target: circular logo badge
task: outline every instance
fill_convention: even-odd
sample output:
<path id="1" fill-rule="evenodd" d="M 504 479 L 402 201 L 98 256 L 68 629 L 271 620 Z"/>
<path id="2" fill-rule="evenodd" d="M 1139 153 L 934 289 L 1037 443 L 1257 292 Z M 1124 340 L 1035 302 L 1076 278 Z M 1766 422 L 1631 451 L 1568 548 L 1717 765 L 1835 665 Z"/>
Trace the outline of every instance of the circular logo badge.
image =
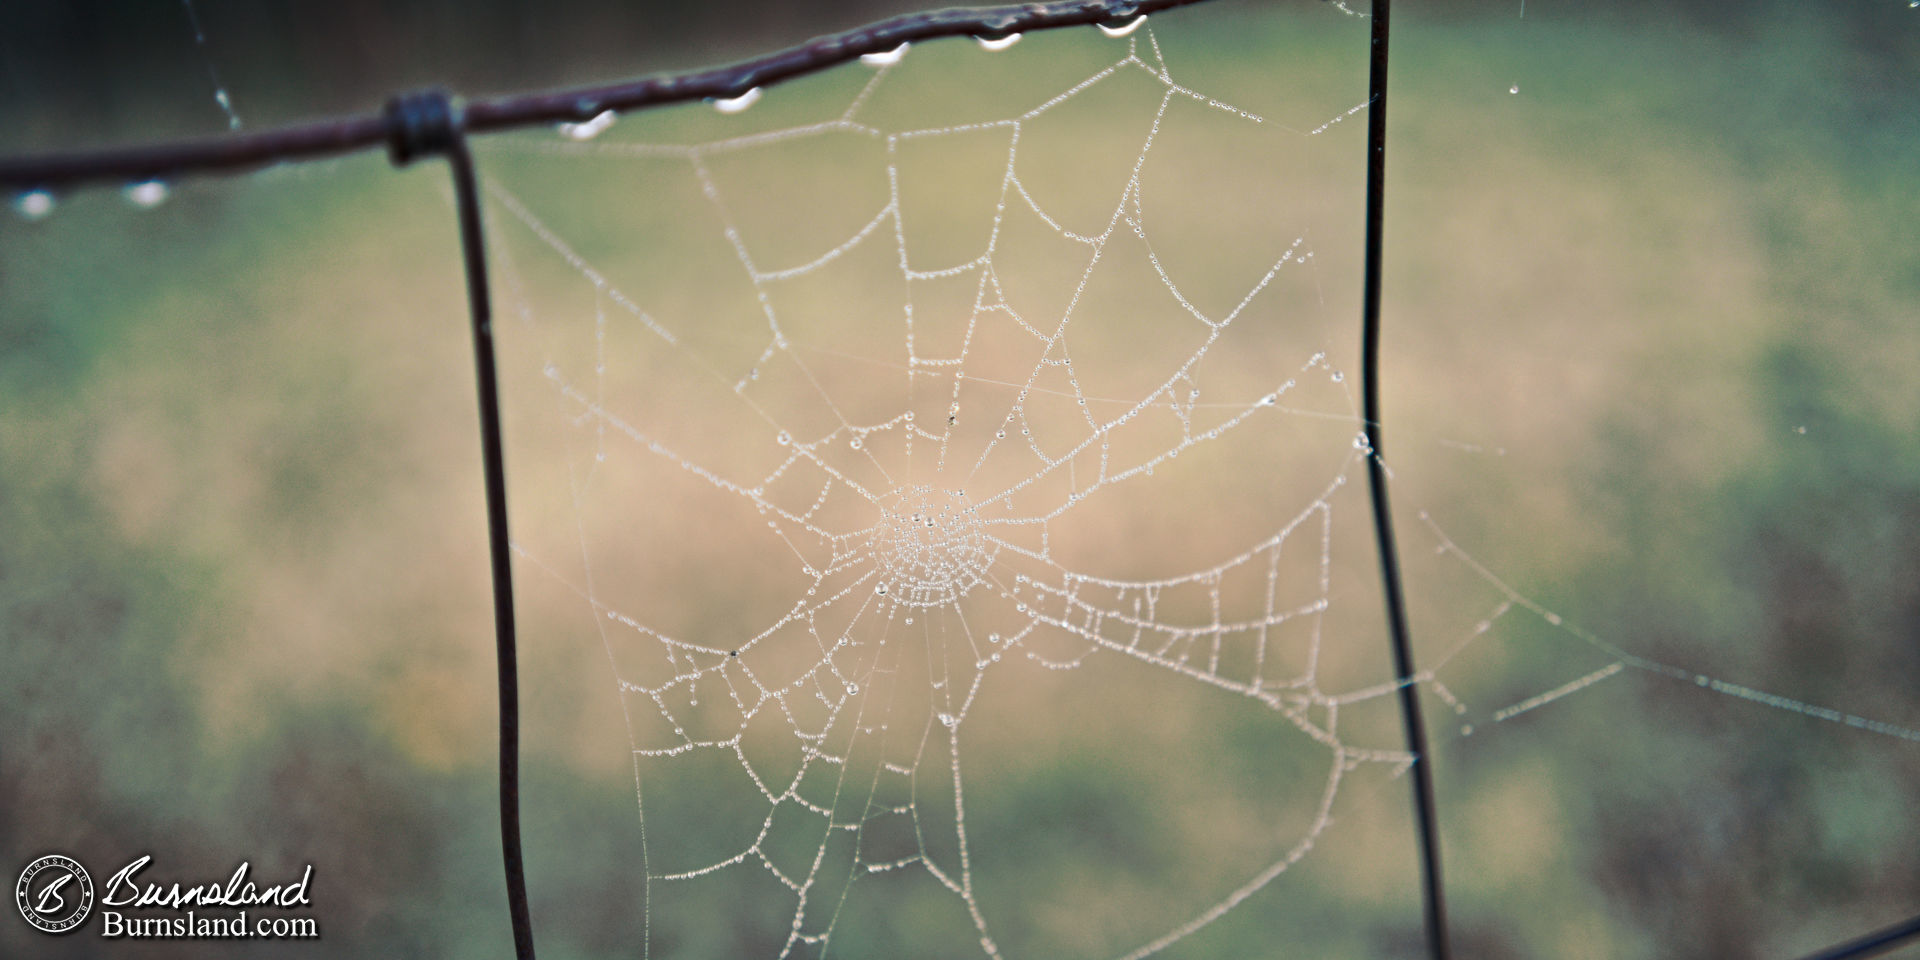
<path id="1" fill-rule="evenodd" d="M 50 934 L 66 933 L 80 926 L 90 914 L 95 898 L 90 877 L 80 863 L 69 857 L 55 854 L 40 857 L 28 865 L 20 876 L 16 888 L 16 903 L 25 920 L 37 929 Z"/>

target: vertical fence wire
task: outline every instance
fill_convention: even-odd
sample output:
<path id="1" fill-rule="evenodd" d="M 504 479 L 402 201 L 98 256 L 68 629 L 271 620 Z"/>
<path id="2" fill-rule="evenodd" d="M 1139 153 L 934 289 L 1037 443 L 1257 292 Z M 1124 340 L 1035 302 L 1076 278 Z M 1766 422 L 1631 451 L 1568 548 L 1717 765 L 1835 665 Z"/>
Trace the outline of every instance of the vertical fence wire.
<path id="1" fill-rule="evenodd" d="M 533 960 L 535 952 L 525 880 L 519 813 L 519 736 L 516 629 L 499 397 L 482 216 L 473 160 L 467 144 L 461 107 L 447 92 L 434 90 L 396 96 L 385 110 L 390 155 L 396 167 L 427 156 L 445 155 L 452 173 L 475 356 L 478 416 L 480 421 L 497 657 L 499 733 L 499 811 L 505 882 L 517 959 Z"/>
<path id="2" fill-rule="evenodd" d="M 1418 838 L 1425 932 L 1430 960 L 1451 960 L 1429 747 L 1417 687 L 1382 451 L 1382 422 L 1378 366 L 1382 273 L 1387 87 L 1389 59 L 1390 0 L 1373 0 L 1371 29 L 1362 328 L 1363 412 L 1372 509 L 1399 700 L 1407 748 L 1412 757 L 1413 802 Z"/>
<path id="3" fill-rule="evenodd" d="M 498 669 L 500 816 L 504 864 L 516 957 L 520 960 L 534 960 L 534 945 L 524 873 L 519 817 L 517 656 L 514 599 L 511 569 L 499 401 L 481 215 L 471 155 L 462 136 L 447 154 L 455 180 L 461 239 L 473 329 L 487 507 Z"/>

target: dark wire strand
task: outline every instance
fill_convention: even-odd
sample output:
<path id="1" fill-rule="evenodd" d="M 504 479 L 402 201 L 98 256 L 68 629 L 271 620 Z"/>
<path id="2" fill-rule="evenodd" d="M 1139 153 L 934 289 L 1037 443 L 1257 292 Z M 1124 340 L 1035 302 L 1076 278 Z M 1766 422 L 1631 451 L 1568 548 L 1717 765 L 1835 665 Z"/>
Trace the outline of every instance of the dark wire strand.
<path id="1" fill-rule="evenodd" d="M 501 421 L 481 214 L 471 156 L 463 136 L 456 139 L 448 155 L 454 178 L 464 263 L 472 318 L 493 589 L 499 695 L 499 806 L 504 866 L 516 955 L 519 960 L 533 960 L 535 954 L 524 872 L 519 816 L 518 709 L 515 609 L 510 557 Z"/>
<path id="2" fill-rule="evenodd" d="M 1801 960 L 1854 960 L 1881 955 L 1898 948 L 1920 940 L 1920 915 L 1808 955 Z"/>
<path id="3" fill-rule="evenodd" d="M 499 811 L 504 871 L 517 960 L 533 960 L 535 953 L 524 873 L 519 807 L 517 642 L 500 409 L 483 227 L 474 165 L 465 136 L 463 110 L 447 92 L 435 90 L 398 96 L 389 101 L 383 116 L 390 156 L 396 167 L 433 155 L 445 155 L 452 172 L 474 347 L 478 413 L 480 423 L 496 642 L 499 714 Z"/>
<path id="4" fill-rule="evenodd" d="M 1451 960 L 1429 750 L 1417 686 L 1382 452 L 1378 362 L 1380 336 L 1386 125 L 1390 0 L 1374 0 L 1372 12 L 1362 343 L 1363 410 L 1371 500 L 1400 705 L 1408 750 L 1413 758 L 1411 769 L 1420 854 L 1425 932 L 1430 960 Z"/>

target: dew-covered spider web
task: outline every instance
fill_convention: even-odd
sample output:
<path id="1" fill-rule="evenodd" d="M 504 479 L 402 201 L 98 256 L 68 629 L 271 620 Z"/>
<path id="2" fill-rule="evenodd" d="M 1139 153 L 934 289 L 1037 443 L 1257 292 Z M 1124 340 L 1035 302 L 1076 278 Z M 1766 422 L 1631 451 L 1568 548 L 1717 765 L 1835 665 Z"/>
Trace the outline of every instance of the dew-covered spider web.
<path id="1" fill-rule="evenodd" d="M 509 301 L 524 306 L 509 341 L 536 340 L 574 521 L 562 546 L 521 545 L 522 556 L 591 606 L 625 702 L 648 841 L 649 904 L 657 917 L 682 887 L 754 890 L 769 955 L 866 954 L 874 901 L 897 907 L 908 890 L 942 929 L 985 956 L 1028 955 L 1051 934 L 1005 915 L 1008 893 L 988 890 L 1021 868 L 968 805 L 993 778 L 994 741 L 1019 734 L 1019 702 L 1118 672 L 1127 685 L 1178 691 L 1115 723 L 1159 727 L 1194 709 L 1234 711 L 1277 745 L 1262 775 L 1286 780 L 1280 797 L 1230 799 L 1259 829 L 1210 839 L 1232 863 L 1101 942 L 1103 953 L 1152 954 L 1217 918 L 1302 858 L 1325 827 L 1342 778 L 1361 765 L 1405 763 L 1392 747 L 1346 742 L 1318 673 L 1336 510 L 1363 451 L 1351 391 L 1325 351 L 1312 244 L 1301 223 L 1273 223 L 1236 269 L 1218 277 L 1182 249 L 1205 222 L 1165 229 L 1164 198 L 1185 193 L 1177 140 L 1196 128 L 1303 144 L 1355 111 L 1353 104 L 1290 129 L 1181 82 L 1149 28 L 1069 50 L 1095 63 L 1068 83 L 1008 97 L 1015 110 L 954 123 L 899 126 L 886 102 L 893 71 L 935 50 L 904 51 L 849 70 L 863 85 L 826 119 L 685 144 L 604 139 L 508 145 L 645 184 L 672 179 L 695 196 L 670 216 L 700 235 L 670 245 L 722 244 L 710 303 L 666 303 L 555 226 L 550 207 L 504 174 L 491 186 Z M 698 566 L 697 581 L 633 547 L 628 519 L 638 505 L 666 514 L 649 533 L 719 542 L 736 559 Z M 691 840 L 666 827 L 673 778 L 707 778 L 735 795 L 684 811 L 733 821 Z M 531 294 L 551 273 L 572 305 L 563 315 Z M 1222 515 L 1196 550 L 1172 542 L 1202 532 L 1201 510 Z M 637 568 L 664 572 L 670 591 L 634 582 Z M 955 52 L 990 71 L 999 65 L 968 43 Z M 756 210 L 772 194 L 802 209 Z M 662 591 L 696 612 L 662 612 Z M 1165 550 L 1128 550 L 1141 537 Z"/>
<path id="2" fill-rule="evenodd" d="M 1360 137 L 1365 81 L 1360 65 L 1248 91 L 1245 79 L 1138 23 L 1071 35 L 925 44 L 731 101 L 493 141 L 483 148 L 508 400 L 517 560 L 535 608 L 603 650 L 637 784 L 643 956 L 1127 957 L 1254 942 L 1258 905 L 1302 893 L 1280 878 L 1313 867 L 1355 785 L 1398 801 L 1406 767 L 1378 610 L 1353 366 Z M 1574 625 L 1482 564 L 1416 502 L 1404 537 L 1432 594 L 1419 683 L 1445 749 L 1640 674 L 1898 742 L 1920 740 L 1915 729 L 1674 665 Z M 1406 444 L 1495 457 L 1496 452 L 1439 436 Z M 1329 9 L 1330 30 L 1365 31 Z"/>
<path id="3" fill-rule="evenodd" d="M 1358 360 L 1369 12 L 1365 4 L 1209 1 L 1135 23 L 922 43 L 730 99 L 471 138 L 482 185 L 503 401 L 519 636 L 521 823 L 534 930 L 543 956 L 656 958 L 1371 958 L 1425 956 L 1408 772 L 1368 497 Z M 1794 958 L 1913 916 L 1920 888 L 1920 344 L 1913 250 L 1920 52 L 1908 3 L 1825 6 L 1746 0 L 1646 10 L 1542 1 L 1404 6 L 1396 31 L 1386 189 L 1383 426 L 1457 957 Z M 73 190 L 22 182 L 0 229 L 0 801 L 16 866 L 53 848 L 102 865 L 148 847 L 172 877 L 314 868 L 315 913 L 339 953 L 499 953 L 510 935 L 500 888 L 494 670 L 466 311 L 444 165 L 366 154 Z M 50 5 L 6 31 L 8 155 L 212 136 L 358 112 L 431 74 L 472 95 L 549 89 L 715 59 L 692 50 L 723 32 L 742 56 L 849 22 L 784 4 L 669 19 L 648 5 L 476 5 L 461 22 L 193 0 L 144 12 Z"/>

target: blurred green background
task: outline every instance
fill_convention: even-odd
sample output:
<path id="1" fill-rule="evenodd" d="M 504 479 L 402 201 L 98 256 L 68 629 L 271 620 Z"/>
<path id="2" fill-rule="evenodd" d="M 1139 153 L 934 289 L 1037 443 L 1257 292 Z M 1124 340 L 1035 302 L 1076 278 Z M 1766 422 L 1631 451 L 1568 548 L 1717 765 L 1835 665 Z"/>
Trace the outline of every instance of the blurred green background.
<path id="1" fill-rule="evenodd" d="M 111 944 L 0 923 L 0 955 L 508 956 L 493 797 L 493 668 L 465 309 L 444 174 L 367 156 L 229 180 L 182 182 L 160 208 L 135 210 L 113 189 L 65 196 L 46 220 L 0 217 L 0 860 L 10 870 L 51 849 L 104 865 L 148 851 L 174 875 L 218 879 L 244 858 L 268 878 L 314 863 L 319 944 Z M 1386 430 L 1421 662 L 1441 663 L 1504 598 L 1437 542 L 1422 513 L 1495 575 L 1564 618 L 1637 656 L 1912 730 L 1920 727 L 1920 196 L 1920 21 L 1905 3 L 1578 5 L 1402 4 L 1395 32 L 1387 259 Z M 1635 670 L 1501 723 L 1493 713 L 1604 666 L 1610 658 L 1539 616 L 1516 610 L 1447 659 L 1427 692 L 1458 952 L 1470 957 L 1789 957 L 1909 915 L 1920 902 L 1920 745 L 1766 707 Z M 473 94 L 600 80 L 742 56 L 914 5 L 246 4 L 199 1 L 204 48 L 177 4 L 7 4 L 0 39 L 0 150 L 9 153 L 224 131 L 209 64 L 249 128 L 371 107 L 389 92 L 436 81 Z M 1007 957 L 1116 955 L 1216 901 L 1311 820 L 1327 755 L 1284 724 L 1098 657 L 1061 675 L 1009 663 L 970 736 L 968 800 L 988 918 Z M 1176 80 L 1270 119 L 1265 126 L 1198 122 L 1169 132 L 1145 191 L 1168 265 L 1221 301 L 1303 236 L 1316 267 L 1278 281 L 1211 387 L 1290 376 L 1317 350 L 1355 370 L 1362 115 L 1304 137 L 1365 98 L 1365 24 L 1323 4 L 1220 1 L 1151 21 Z M 545 957 L 643 956 L 692 958 L 773 955 L 793 905 L 748 867 L 647 913 L 628 725 L 604 648 L 566 584 L 525 565 L 526 840 L 536 928 Z M 561 497 L 579 428 L 556 419 L 536 355 L 589 365 L 575 334 L 607 307 L 494 205 L 496 252 L 522 266 L 524 290 L 501 295 L 561 343 L 504 332 L 516 530 L 527 553 L 605 540 L 637 574 L 600 583 L 632 607 L 724 636 L 758 603 L 757 542 L 667 490 L 592 508 L 590 539 Z M 683 162 L 547 158 L 544 131 L 482 145 L 484 168 L 647 308 L 700 335 L 715 357 L 739 346 L 742 289 Z M 1351 773 L 1311 853 L 1225 918 L 1166 950 L 1166 957 L 1419 956 L 1417 889 L 1405 782 L 1377 763 Z M 1201 567 L 1307 503 L 1346 451 L 1351 399 L 1323 379 L 1300 401 L 1333 419 L 1260 436 L 1141 503 L 1113 503 L 1063 548 L 1158 575 Z M 1028 39 L 998 61 L 957 39 L 917 48 L 869 106 L 892 129 L 1011 114 L 1125 51 L 1091 30 Z M 806 147 L 713 171 L 759 242 L 805 249 L 856 170 Z M 1338 492 L 1322 686 L 1355 690 L 1388 677 L 1360 490 Z M 979 956 L 948 895 L 900 884 L 860 901 L 829 956 Z M 622 120 L 604 142 L 689 142 L 834 116 L 872 74 L 859 64 L 781 90 L 736 119 L 699 107 Z M 1091 99 L 1022 155 L 1071 208 L 1087 156 L 1109 162 L 1137 148 L 1138 101 Z M 753 795 L 668 765 L 643 777 L 653 849 L 697 844 Z M 684 363 L 634 361 L 606 381 L 709 459 L 735 456 L 734 421 L 672 407 Z M 899 297 L 875 275 L 823 292 L 854 352 L 875 355 L 899 335 Z M 1396 718 L 1380 698 L 1342 722 L 1345 741 L 1393 749 Z M 859 368 L 822 365 L 850 392 Z"/>

